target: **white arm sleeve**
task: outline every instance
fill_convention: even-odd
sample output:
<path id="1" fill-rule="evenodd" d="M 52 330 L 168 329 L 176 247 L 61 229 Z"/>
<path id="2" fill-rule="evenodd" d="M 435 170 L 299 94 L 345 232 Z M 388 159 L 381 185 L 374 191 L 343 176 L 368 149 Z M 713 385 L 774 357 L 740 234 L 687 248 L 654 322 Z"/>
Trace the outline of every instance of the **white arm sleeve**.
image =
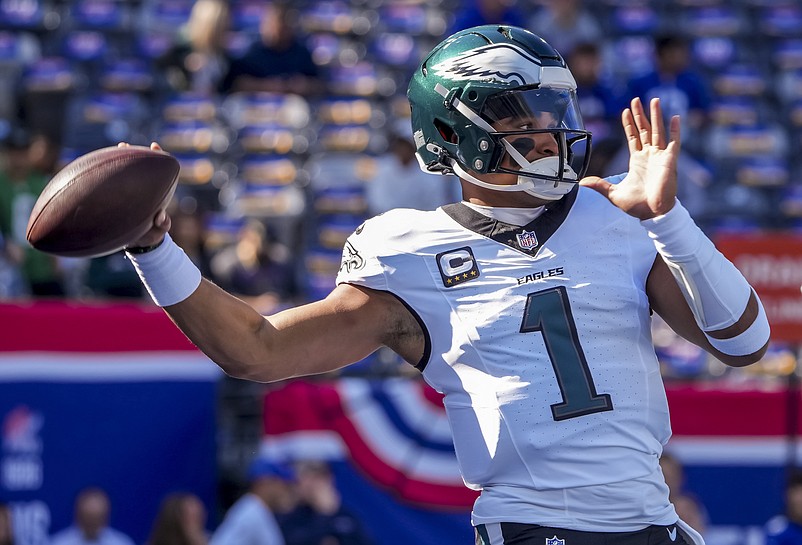
<path id="1" fill-rule="evenodd" d="M 751 286 L 736 267 L 717 250 L 712 242 L 695 223 L 685 208 L 677 201 L 672 209 L 666 214 L 641 222 L 677 281 L 680 288 L 691 309 L 700 328 L 705 332 L 720 330 L 735 324 L 741 317 L 753 292 Z M 734 355 L 750 354 L 762 348 L 769 336 L 769 328 L 765 313 L 758 298 L 760 312 L 756 319 L 746 331 L 731 339 L 718 340 L 708 336 L 711 344 L 722 352 Z"/>

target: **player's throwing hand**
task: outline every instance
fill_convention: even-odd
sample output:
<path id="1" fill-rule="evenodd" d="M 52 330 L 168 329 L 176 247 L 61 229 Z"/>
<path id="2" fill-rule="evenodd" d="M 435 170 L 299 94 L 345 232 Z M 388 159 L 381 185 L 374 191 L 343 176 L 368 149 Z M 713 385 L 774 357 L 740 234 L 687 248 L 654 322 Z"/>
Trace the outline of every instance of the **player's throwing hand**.
<path id="1" fill-rule="evenodd" d="M 674 205 L 677 189 L 677 161 L 680 150 L 680 116 L 673 116 L 670 122 L 668 141 L 667 138 L 659 98 L 653 98 L 650 103 L 650 120 L 646 115 L 643 105 L 638 97 L 631 101 L 631 107 L 624 110 L 622 114 L 622 122 L 630 154 L 629 170 L 627 175 L 619 184 L 612 184 L 599 177 L 589 177 L 581 180 L 580 184 L 594 189 L 609 199 L 613 204 L 627 213 L 642 220 L 651 218 L 667 213 Z"/>

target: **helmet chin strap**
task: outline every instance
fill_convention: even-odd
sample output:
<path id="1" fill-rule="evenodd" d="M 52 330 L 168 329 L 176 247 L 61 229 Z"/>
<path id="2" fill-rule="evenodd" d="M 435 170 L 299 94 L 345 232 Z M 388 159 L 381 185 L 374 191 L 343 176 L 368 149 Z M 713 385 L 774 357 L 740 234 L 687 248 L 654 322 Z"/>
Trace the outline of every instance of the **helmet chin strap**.
<path id="1" fill-rule="evenodd" d="M 522 191 L 535 197 L 545 200 L 551 201 L 560 199 L 572 189 L 575 184 L 571 182 L 557 182 L 556 184 L 535 178 L 519 175 L 517 183 L 512 185 L 502 185 L 485 182 L 470 174 L 464 169 L 453 159 L 448 159 L 451 168 L 460 178 L 479 187 L 495 191 L 504 192 L 515 192 Z"/>

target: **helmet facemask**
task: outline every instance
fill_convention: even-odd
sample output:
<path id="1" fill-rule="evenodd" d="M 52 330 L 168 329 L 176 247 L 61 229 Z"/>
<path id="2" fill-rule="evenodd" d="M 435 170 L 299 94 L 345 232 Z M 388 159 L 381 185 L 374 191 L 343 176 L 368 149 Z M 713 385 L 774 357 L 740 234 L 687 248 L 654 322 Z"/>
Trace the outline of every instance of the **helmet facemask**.
<path id="1" fill-rule="evenodd" d="M 555 200 L 568 193 L 587 170 L 591 136 L 583 127 L 574 92 L 567 89 L 540 89 L 535 88 L 499 93 L 488 98 L 479 115 L 492 126 L 493 131 L 488 131 L 488 136 L 495 145 L 495 151 L 489 165 L 483 172 L 516 174 L 523 191 L 547 200 Z"/>

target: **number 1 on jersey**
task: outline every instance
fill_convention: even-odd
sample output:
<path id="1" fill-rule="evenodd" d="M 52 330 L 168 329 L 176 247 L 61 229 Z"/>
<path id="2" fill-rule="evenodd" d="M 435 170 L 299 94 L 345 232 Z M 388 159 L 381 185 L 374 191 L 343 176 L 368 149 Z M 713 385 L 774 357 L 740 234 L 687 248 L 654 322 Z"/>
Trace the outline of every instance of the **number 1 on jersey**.
<path id="1" fill-rule="evenodd" d="M 528 294 L 520 333 L 541 332 L 562 396 L 563 402 L 550 405 L 554 420 L 559 421 L 599 412 L 613 410 L 613 405 L 609 394 L 598 394 L 585 357 L 580 344 L 566 289 L 562 286 Z"/>

